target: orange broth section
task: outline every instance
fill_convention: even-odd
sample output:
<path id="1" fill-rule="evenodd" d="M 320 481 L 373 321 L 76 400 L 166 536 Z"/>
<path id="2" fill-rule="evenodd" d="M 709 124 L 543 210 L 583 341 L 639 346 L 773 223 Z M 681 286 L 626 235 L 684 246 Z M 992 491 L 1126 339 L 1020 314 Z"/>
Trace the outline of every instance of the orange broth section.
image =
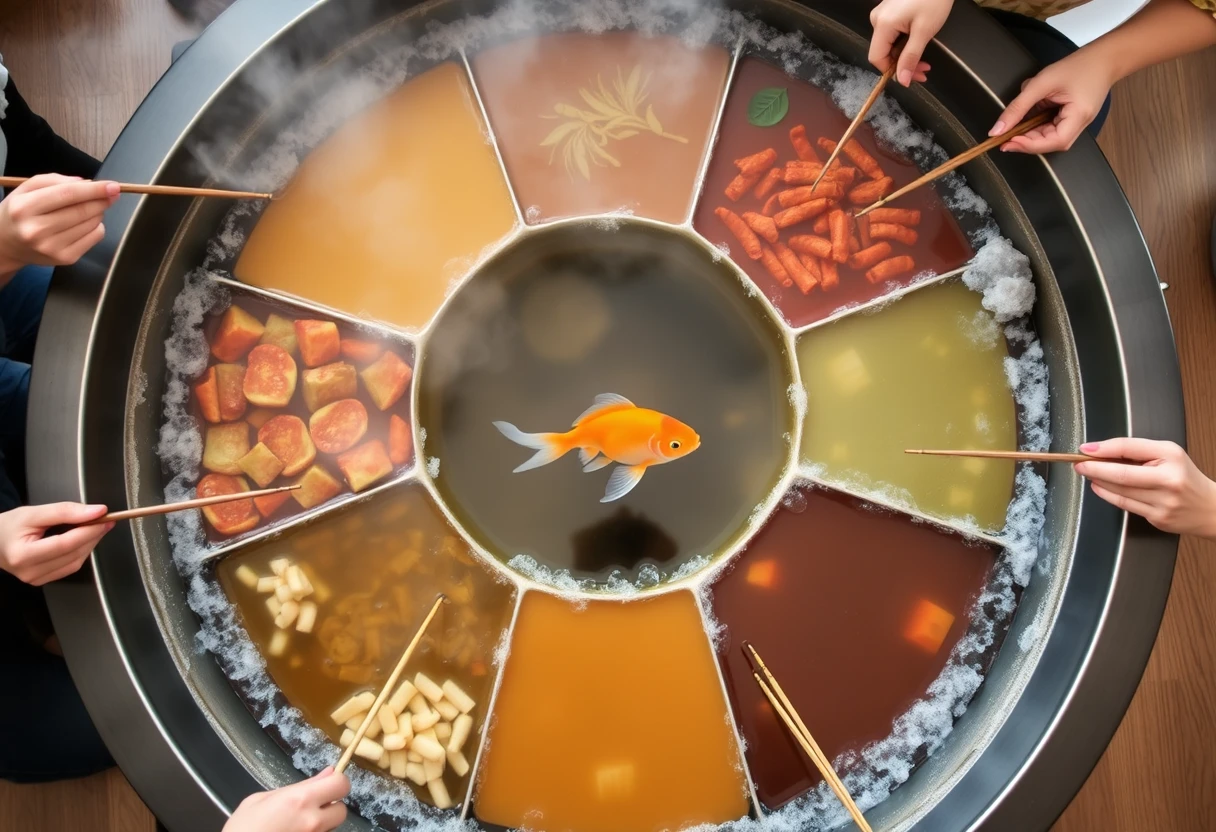
<path id="1" fill-rule="evenodd" d="M 282 200 L 271 203 L 256 225 L 235 268 L 236 277 L 257 286 L 282 291 L 350 313 L 406 327 L 423 327 L 440 306 L 452 281 L 465 273 L 485 247 L 499 240 L 515 226 L 515 210 L 464 68 L 447 62 L 416 77 L 339 128 L 303 161 Z"/>
<path id="2" fill-rule="evenodd" d="M 713 46 L 692 49 L 673 37 L 651 37 L 627 31 L 602 34 L 569 33 L 524 38 L 483 51 L 471 60 L 475 77 L 521 205 L 533 221 L 629 209 L 640 216 L 676 223 L 685 220 L 716 112 L 723 93 L 729 61 L 727 50 Z"/>
<path id="3" fill-rule="evenodd" d="M 636 601 L 587 601 L 583 607 L 547 594 L 529 593 L 522 602 L 474 799 L 474 814 L 489 823 L 554 832 L 645 832 L 733 820 L 748 814 L 748 801 L 737 748 L 714 662 L 694 596 L 684 590 Z"/>

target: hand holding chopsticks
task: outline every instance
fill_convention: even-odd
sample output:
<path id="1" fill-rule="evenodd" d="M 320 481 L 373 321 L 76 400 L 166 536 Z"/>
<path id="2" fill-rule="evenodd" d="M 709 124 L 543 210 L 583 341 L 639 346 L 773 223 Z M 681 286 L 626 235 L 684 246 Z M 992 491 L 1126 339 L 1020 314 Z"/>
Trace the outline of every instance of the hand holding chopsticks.
<path id="1" fill-rule="evenodd" d="M 270 200 L 274 199 L 276 195 L 272 193 L 178 186 L 171 186 L 118 183 L 119 193 L 126 193 L 156 195 L 172 195 L 239 199 L 244 198 Z M 0 187 L 15 188 L 29 181 L 29 178 L 20 177 L 0 176 Z"/>
<path id="2" fill-rule="evenodd" d="M 215 505 L 245 499 L 250 499 L 299 489 L 301 485 L 296 484 L 280 487 L 198 498 L 177 502 L 107 513 L 103 516 L 78 525 L 98 525 L 117 521 L 134 519 Z"/>
<path id="3" fill-rule="evenodd" d="M 754 647 L 748 642 L 744 642 L 742 649 L 753 671 L 753 676 L 774 709 L 816 767 L 825 781 L 840 800 L 862 832 L 873 832 L 860 810 L 796 711 Z"/>
<path id="4" fill-rule="evenodd" d="M 812 185 L 812 191 L 816 188 L 858 128 L 864 121 L 870 109 L 877 100 L 885 87 L 896 71 L 899 54 L 897 49 L 891 53 L 889 66 L 883 73 L 856 115 L 830 154 Z"/>

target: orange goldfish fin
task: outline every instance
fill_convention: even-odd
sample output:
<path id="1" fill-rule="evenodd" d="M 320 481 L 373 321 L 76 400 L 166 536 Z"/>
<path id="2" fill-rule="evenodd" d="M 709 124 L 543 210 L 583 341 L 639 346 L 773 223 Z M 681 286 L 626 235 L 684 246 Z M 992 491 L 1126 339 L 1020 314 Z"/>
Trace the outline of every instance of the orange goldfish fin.
<path id="1" fill-rule="evenodd" d="M 603 415 L 610 412 L 634 408 L 637 407 L 631 401 L 620 395 L 608 393 L 596 395 L 591 407 L 584 411 L 573 423 L 572 427 L 577 427 L 592 417 Z"/>
<path id="2" fill-rule="evenodd" d="M 600 469 L 612 463 L 612 460 L 605 456 L 601 456 L 583 465 L 583 470 L 586 474 Z"/>
<path id="3" fill-rule="evenodd" d="M 580 464 L 585 465 L 589 463 L 595 459 L 599 452 L 595 449 L 590 447 L 581 447 L 579 453 L 579 458 Z"/>
<path id="4" fill-rule="evenodd" d="M 549 464 L 564 455 L 571 448 L 565 443 L 565 434 L 551 433 L 527 434 L 504 420 L 492 423 L 506 438 L 517 444 L 528 448 L 537 449 L 537 453 L 527 461 L 514 469 L 515 473 L 531 470 Z"/>
<path id="5" fill-rule="evenodd" d="M 646 464 L 631 466 L 619 465 L 613 472 L 608 482 L 605 494 L 600 503 L 606 503 L 611 502 L 621 498 L 631 491 L 638 483 L 648 467 Z"/>

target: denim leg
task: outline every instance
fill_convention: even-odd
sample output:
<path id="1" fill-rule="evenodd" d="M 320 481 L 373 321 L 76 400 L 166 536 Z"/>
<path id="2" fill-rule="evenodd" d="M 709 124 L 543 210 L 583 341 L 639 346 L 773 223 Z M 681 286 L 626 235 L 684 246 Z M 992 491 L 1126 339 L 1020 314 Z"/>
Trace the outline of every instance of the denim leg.
<path id="1" fill-rule="evenodd" d="M 28 266 L 21 269 L 0 291 L 0 356 L 27 364 L 31 362 L 52 275 L 52 268 L 43 266 Z"/>

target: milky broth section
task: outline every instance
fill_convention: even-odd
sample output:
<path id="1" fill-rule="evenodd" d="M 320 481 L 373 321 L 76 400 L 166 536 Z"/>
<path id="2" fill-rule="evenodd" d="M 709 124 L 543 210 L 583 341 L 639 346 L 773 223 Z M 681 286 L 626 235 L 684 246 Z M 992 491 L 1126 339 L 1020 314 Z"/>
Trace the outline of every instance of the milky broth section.
<path id="1" fill-rule="evenodd" d="M 727 50 L 716 46 L 686 46 L 679 38 L 610 31 L 604 34 L 570 33 L 527 37 L 487 49 L 472 57 L 473 72 L 514 186 L 530 222 L 620 210 L 677 224 L 687 216 L 697 176 L 724 87 L 729 61 Z"/>
<path id="2" fill-rule="evenodd" d="M 823 478 L 909 506 L 931 516 L 974 523 L 986 530 L 1001 530 L 1013 489 L 1014 463 L 1004 460 L 954 459 L 904 454 L 907 448 L 1017 449 L 1017 419 L 1003 364 L 1008 352 L 1003 330 L 981 305 L 982 297 L 958 282 L 920 289 L 871 314 L 854 315 L 807 332 L 799 341 L 798 352 L 808 403 L 803 437 L 802 456 Z"/>
<path id="3" fill-rule="evenodd" d="M 283 291 L 345 312 L 409 328 L 423 327 L 442 303 L 452 280 L 466 273 L 483 249 L 505 236 L 516 222 L 514 208 L 464 68 L 456 63 L 444 63 L 411 80 L 340 127 L 304 159 L 281 200 L 271 202 L 253 230 L 234 269 L 237 278 L 258 286 Z"/>
<path id="4" fill-rule="evenodd" d="M 721 688 L 695 598 L 690 592 L 678 591 L 643 600 L 576 602 L 532 591 L 523 598 L 473 801 L 474 815 L 492 824 L 547 832 L 575 829 L 585 832 L 645 832 L 736 820 L 749 812 L 744 779 Z"/>

